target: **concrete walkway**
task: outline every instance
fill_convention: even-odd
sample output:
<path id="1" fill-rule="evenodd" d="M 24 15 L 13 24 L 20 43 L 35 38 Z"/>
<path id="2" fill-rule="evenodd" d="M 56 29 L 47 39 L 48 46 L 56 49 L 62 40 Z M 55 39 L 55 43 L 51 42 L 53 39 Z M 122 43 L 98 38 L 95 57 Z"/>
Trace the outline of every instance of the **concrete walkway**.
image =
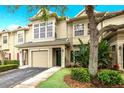
<path id="1" fill-rule="evenodd" d="M 46 70 L 35 76 L 19 84 L 12 88 L 34 88 L 41 82 L 46 80 L 52 75 L 56 72 L 62 68 L 60 67 L 51 67 L 53 68 L 48 68 L 50 69 Z"/>

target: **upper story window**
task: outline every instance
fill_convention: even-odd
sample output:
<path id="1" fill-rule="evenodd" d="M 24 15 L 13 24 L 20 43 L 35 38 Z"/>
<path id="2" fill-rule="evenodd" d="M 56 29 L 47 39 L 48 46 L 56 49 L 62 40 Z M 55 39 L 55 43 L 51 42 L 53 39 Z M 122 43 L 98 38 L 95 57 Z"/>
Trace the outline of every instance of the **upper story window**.
<path id="1" fill-rule="evenodd" d="M 85 35 L 84 34 L 84 24 L 77 24 L 75 25 L 74 26 L 74 32 L 75 36 Z"/>
<path id="2" fill-rule="evenodd" d="M 7 36 L 3 36 L 3 44 L 7 44 Z"/>
<path id="3" fill-rule="evenodd" d="M 34 37 L 35 39 L 39 38 L 39 24 L 35 24 L 34 27 Z"/>
<path id="4" fill-rule="evenodd" d="M 41 23 L 43 24 L 40 24 L 40 38 L 45 38 L 45 23 Z"/>
<path id="5" fill-rule="evenodd" d="M 18 43 L 22 43 L 23 41 L 23 33 L 19 33 L 18 36 Z"/>
<path id="6" fill-rule="evenodd" d="M 35 24 L 34 27 L 34 39 L 47 38 L 54 36 L 53 35 L 53 22 L 43 22 L 45 23 Z"/>
<path id="7" fill-rule="evenodd" d="M 52 37 L 52 32 L 53 28 L 52 24 L 54 24 L 52 22 L 48 22 L 47 25 L 47 37 Z"/>

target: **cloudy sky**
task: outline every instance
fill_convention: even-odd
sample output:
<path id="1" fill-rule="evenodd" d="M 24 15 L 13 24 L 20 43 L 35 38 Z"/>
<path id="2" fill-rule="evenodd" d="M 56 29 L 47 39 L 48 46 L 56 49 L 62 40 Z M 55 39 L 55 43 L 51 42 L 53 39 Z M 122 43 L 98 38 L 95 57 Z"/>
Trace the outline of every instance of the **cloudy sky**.
<path id="1" fill-rule="evenodd" d="M 1 4 L 0 9 L 0 30 L 3 29 L 10 29 L 14 28 L 18 26 L 26 26 L 29 22 L 29 18 L 37 13 L 38 10 L 35 10 L 32 12 L 31 13 L 27 12 L 27 10 L 26 6 L 22 6 L 20 9 L 13 13 L 8 10 L 6 6 L 2 6 Z M 115 5 L 116 6 L 112 5 L 108 5 L 110 6 L 104 5 L 105 6 L 101 5 L 97 5 L 99 6 L 96 6 L 96 10 L 100 12 L 102 12 L 106 11 L 111 12 L 115 11 L 124 10 L 124 5 L 117 5 L 119 6 Z M 78 5 L 68 5 L 70 6 L 66 6 L 68 7 L 68 11 L 65 12 L 65 14 L 66 16 L 73 17 L 83 9 L 84 9 L 84 6 Z M 51 9 L 51 11 L 54 11 L 54 9 Z"/>

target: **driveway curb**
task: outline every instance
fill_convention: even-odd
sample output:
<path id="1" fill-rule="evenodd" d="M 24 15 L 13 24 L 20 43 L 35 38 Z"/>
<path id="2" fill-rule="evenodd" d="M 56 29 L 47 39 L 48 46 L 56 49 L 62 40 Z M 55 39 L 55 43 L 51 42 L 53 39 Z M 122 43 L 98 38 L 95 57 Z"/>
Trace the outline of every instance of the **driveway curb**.
<path id="1" fill-rule="evenodd" d="M 13 87 L 14 88 L 34 88 L 41 82 L 46 80 L 56 72 L 62 68 L 60 67 L 51 67 L 53 68 L 49 68 L 49 69 L 44 71 L 33 77 Z"/>

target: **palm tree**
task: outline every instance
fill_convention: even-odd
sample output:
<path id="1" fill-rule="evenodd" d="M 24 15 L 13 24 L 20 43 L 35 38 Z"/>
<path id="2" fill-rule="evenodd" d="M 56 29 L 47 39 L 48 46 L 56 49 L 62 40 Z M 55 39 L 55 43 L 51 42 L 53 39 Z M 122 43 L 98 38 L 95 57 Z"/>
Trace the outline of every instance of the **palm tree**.
<path id="1" fill-rule="evenodd" d="M 118 31 L 118 29 L 124 28 L 124 24 L 119 25 L 115 25 L 111 24 L 102 28 L 101 28 L 99 31 L 97 27 L 99 23 L 103 22 L 104 20 L 112 18 L 118 16 L 122 14 L 124 14 L 124 10 L 113 14 L 114 13 L 106 13 L 106 12 L 101 16 L 103 17 L 96 17 L 95 12 L 94 14 L 94 10 L 95 6 L 91 5 L 86 5 L 85 7 L 86 13 L 88 17 L 89 23 L 90 39 L 90 49 L 89 64 L 89 71 L 90 73 L 93 77 L 96 76 L 98 68 L 98 45 L 100 37 L 101 36 L 102 36 L 104 32 L 114 31 Z"/>

